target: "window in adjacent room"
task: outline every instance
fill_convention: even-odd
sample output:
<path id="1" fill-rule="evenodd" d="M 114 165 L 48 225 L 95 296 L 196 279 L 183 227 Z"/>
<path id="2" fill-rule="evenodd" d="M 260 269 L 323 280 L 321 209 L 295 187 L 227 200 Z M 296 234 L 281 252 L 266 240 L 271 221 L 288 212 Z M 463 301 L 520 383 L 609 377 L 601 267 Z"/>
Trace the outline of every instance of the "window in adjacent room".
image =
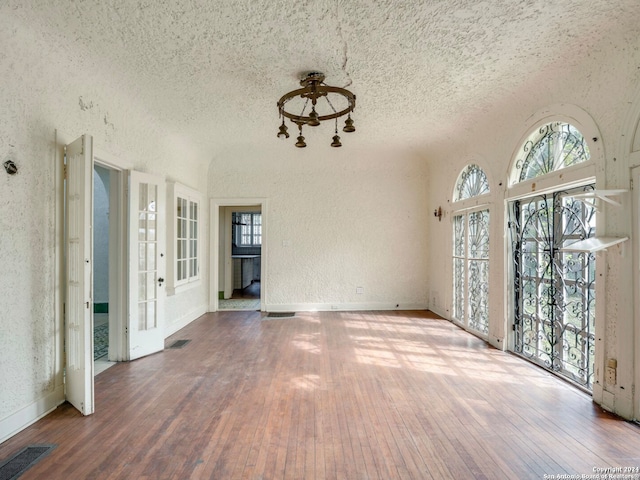
<path id="1" fill-rule="evenodd" d="M 262 220 L 261 213 L 255 212 L 235 212 L 233 222 L 237 228 L 236 233 L 236 237 L 238 240 L 238 245 L 243 247 L 260 246 L 262 242 Z"/>

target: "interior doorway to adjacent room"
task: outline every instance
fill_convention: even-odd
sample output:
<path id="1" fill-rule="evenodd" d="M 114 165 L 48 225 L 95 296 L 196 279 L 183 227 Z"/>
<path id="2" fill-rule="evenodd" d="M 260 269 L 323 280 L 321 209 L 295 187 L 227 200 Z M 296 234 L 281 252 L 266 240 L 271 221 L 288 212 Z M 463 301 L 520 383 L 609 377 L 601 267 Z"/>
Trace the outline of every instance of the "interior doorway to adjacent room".
<path id="1" fill-rule="evenodd" d="M 260 310 L 261 272 L 260 272 L 262 248 L 262 215 L 260 206 L 232 207 L 225 207 L 225 222 L 228 222 L 228 212 L 231 211 L 231 225 L 227 225 L 227 233 L 224 238 L 225 246 L 224 252 L 225 258 L 225 266 L 230 266 L 230 271 L 225 277 L 225 287 L 219 295 L 219 310 Z M 230 230 L 231 262 L 227 262 L 229 234 Z M 231 284 L 227 283 L 230 278 Z"/>
<path id="2" fill-rule="evenodd" d="M 122 173 L 101 164 L 95 163 L 93 175 L 94 188 L 93 211 L 93 255 L 94 259 L 93 270 L 93 343 L 94 376 L 114 365 L 118 356 L 109 339 L 114 337 L 119 322 L 123 321 L 119 313 L 121 309 L 117 303 L 118 295 L 113 295 L 110 289 L 111 284 L 117 283 L 117 279 L 122 273 L 121 263 L 113 260 L 110 255 L 110 251 L 117 247 L 117 238 L 119 227 L 114 220 L 118 217 L 111 214 L 110 207 L 117 205 L 118 198 L 111 198 L 118 195 L 119 181 Z"/>
<path id="3" fill-rule="evenodd" d="M 212 272 L 218 272 L 213 275 L 211 285 L 211 310 L 262 310 L 265 296 L 264 270 L 265 264 L 265 207 L 262 200 L 243 199 L 234 201 L 228 200 L 211 200 L 212 221 L 211 225 L 214 255 L 212 255 Z"/>

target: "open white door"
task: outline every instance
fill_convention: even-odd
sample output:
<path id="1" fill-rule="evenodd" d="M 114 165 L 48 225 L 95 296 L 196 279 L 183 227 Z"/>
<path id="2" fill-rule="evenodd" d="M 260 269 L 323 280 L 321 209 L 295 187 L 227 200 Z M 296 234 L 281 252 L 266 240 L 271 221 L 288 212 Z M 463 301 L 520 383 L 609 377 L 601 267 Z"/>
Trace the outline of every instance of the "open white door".
<path id="1" fill-rule="evenodd" d="M 84 135 L 66 147 L 66 274 L 65 339 L 66 362 L 65 367 L 65 398 L 85 416 L 94 413 L 94 388 L 92 290 L 92 267 L 93 263 L 92 240 L 93 162 L 92 136 Z"/>
<path id="2" fill-rule="evenodd" d="M 165 290 L 164 286 L 166 241 L 165 234 L 165 184 L 163 178 L 131 170 L 129 180 L 129 322 L 128 326 L 129 338 L 129 359 L 132 360 L 164 349 L 164 306 Z"/>

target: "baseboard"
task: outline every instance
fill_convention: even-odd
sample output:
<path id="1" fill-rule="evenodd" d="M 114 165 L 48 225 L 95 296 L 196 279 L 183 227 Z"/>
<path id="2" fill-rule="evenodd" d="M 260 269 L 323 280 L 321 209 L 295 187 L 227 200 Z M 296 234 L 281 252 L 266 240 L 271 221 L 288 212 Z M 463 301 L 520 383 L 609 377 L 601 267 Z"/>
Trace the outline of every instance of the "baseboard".
<path id="1" fill-rule="evenodd" d="M 495 348 L 504 351 L 508 350 L 507 349 L 504 339 L 504 338 L 491 335 L 488 338 L 488 343 L 494 347 Z"/>
<path id="2" fill-rule="evenodd" d="M 94 303 L 93 305 L 93 309 L 94 313 L 108 313 L 108 311 L 109 303 L 107 302 L 105 303 Z"/>
<path id="3" fill-rule="evenodd" d="M 633 398 L 630 391 L 625 390 L 621 390 L 620 387 L 616 387 L 616 391 L 614 394 L 615 399 L 613 404 L 615 408 L 614 408 L 613 412 L 618 415 L 628 420 L 632 420 L 634 417 L 633 402 Z"/>
<path id="4" fill-rule="evenodd" d="M 264 310 L 268 312 L 302 312 L 307 311 L 311 312 L 316 311 L 358 311 L 369 310 L 378 311 L 401 310 L 427 310 L 427 303 L 397 303 L 371 302 L 369 303 L 329 303 L 307 304 L 268 304 L 264 305 Z"/>
<path id="5" fill-rule="evenodd" d="M 444 319 L 451 321 L 451 320 L 448 315 L 448 312 L 445 312 L 434 306 L 431 306 L 427 308 L 431 311 Z"/>
<path id="6" fill-rule="evenodd" d="M 165 338 L 169 337 L 195 320 L 207 312 L 207 308 L 206 305 L 201 305 L 180 317 L 180 318 L 165 327 Z"/>
<path id="7" fill-rule="evenodd" d="M 52 392 L 48 394 L 29 405 L 8 416 L 0 421 L 0 443 L 1 443 L 34 423 L 52 411 L 65 401 L 64 394 L 64 387 L 62 384 Z"/>

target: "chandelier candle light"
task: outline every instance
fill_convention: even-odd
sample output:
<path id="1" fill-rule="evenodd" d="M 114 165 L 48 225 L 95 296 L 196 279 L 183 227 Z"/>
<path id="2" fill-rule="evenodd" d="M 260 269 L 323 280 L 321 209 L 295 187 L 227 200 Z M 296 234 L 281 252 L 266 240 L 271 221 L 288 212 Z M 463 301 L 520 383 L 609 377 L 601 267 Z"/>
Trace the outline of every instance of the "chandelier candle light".
<path id="1" fill-rule="evenodd" d="M 309 72 L 299 81 L 303 88 L 297 89 L 283 95 L 277 103 L 279 115 L 283 119 L 277 135 L 281 139 L 290 138 L 285 123 L 285 116 L 298 126 L 299 132 L 295 146 L 299 148 L 306 148 L 305 138 L 302 134 L 303 126 L 317 127 L 324 121 L 335 119 L 335 131 L 331 147 L 342 147 L 338 134 L 337 119 L 348 114 L 343 131 L 348 133 L 356 130 L 350 114 L 355 108 L 356 96 L 351 92 L 343 88 L 330 86 L 324 83 L 325 75 L 319 72 Z M 286 104 L 291 101 L 301 109 L 300 113 L 293 113 L 285 109 Z M 311 102 L 311 110 L 306 114 L 304 113 Z"/>

